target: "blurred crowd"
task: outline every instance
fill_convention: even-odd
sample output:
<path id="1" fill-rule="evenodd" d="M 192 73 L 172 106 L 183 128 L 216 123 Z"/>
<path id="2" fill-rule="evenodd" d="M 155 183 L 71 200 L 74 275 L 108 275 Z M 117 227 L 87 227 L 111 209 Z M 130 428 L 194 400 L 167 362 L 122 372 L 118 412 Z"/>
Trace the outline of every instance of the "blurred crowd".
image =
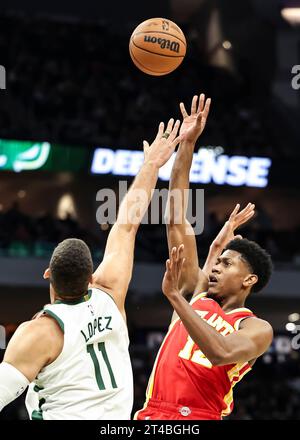
<path id="1" fill-rule="evenodd" d="M 228 70 L 210 65 L 204 55 L 192 29 L 183 27 L 189 42 L 188 53 L 183 65 L 172 74 L 158 79 L 141 73 L 131 62 L 128 51 L 128 42 L 134 24 L 124 24 L 124 28 L 117 29 L 105 22 L 90 23 L 24 16 L 13 14 L 0 15 L 0 63 L 5 66 L 7 73 L 7 92 L 1 95 L 0 108 L 0 137 L 15 139 L 36 139 L 72 143 L 117 145 L 131 147 L 141 144 L 142 139 L 151 139 L 159 121 L 179 116 L 178 104 L 181 100 L 189 104 L 194 94 L 203 91 L 214 100 L 209 122 L 201 140 L 203 145 L 222 145 L 229 154 L 238 154 L 288 157 L 294 150 L 292 130 L 288 125 L 292 117 L 284 110 L 284 105 L 274 101 L 266 85 L 264 96 L 258 97 L 253 87 L 259 80 L 250 85 L 248 76 L 243 75 L 242 69 L 234 74 Z M 274 123 L 280 119 L 280 124 Z"/>
<path id="2" fill-rule="evenodd" d="M 67 238 L 75 237 L 85 241 L 97 255 L 104 249 L 104 241 L 106 238 L 99 227 L 99 235 L 94 235 L 89 231 L 82 228 L 75 219 L 69 215 L 63 219 L 55 218 L 52 214 L 48 213 L 35 217 L 27 215 L 21 211 L 16 201 L 6 212 L 0 212 L 0 255 L 15 257 L 26 257 L 31 256 L 48 258 L 52 253 L 56 245 L 61 241 Z"/>
<path id="3" fill-rule="evenodd" d="M 56 218 L 50 212 L 36 217 L 24 214 L 16 201 L 7 211 L 0 211 L 0 255 L 15 257 L 25 257 L 32 256 L 50 258 L 56 244 L 65 239 L 75 237 L 84 240 L 90 248 L 95 259 L 101 258 L 104 252 L 107 236 L 110 229 L 109 225 L 100 225 L 96 233 L 85 229 L 70 214 L 63 219 Z M 300 247 L 299 242 L 293 238 L 299 235 L 300 228 L 292 230 L 274 230 L 272 219 L 262 207 L 257 205 L 255 218 L 238 232 L 246 238 L 256 241 L 269 252 L 275 261 L 283 262 L 291 262 L 299 266 L 300 262 Z M 168 253 L 165 224 L 156 225 L 141 225 L 136 239 L 135 260 L 142 262 L 163 263 L 168 257 Z M 204 232 L 197 237 L 198 252 L 200 261 L 204 261 L 211 243 L 227 219 L 227 217 L 220 221 L 215 212 L 206 212 L 204 222 Z"/>

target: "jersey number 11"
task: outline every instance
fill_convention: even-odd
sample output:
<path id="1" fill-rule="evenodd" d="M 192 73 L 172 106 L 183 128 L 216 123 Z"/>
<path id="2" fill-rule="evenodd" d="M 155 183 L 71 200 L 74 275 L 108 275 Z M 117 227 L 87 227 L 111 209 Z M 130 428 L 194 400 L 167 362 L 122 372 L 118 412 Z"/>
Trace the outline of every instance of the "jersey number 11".
<path id="1" fill-rule="evenodd" d="M 99 362 L 95 351 L 94 345 L 90 344 L 91 345 L 87 345 L 87 351 L 90 355 L 92 359 L 94 366 L 96 378 L 97 383 L 100 390 L 104 390 L 106 389 L 104 383 L 101 373 Z M 98 345 L 98 349 L 101 353 L 108 370 L 111 382 L 111 384 L 113 388 L 117 388 L 117 386 L 113 372 L 109 361 L 105 347 L 105 344 L 106 343 L 102 342 L 97 344 Z"/>

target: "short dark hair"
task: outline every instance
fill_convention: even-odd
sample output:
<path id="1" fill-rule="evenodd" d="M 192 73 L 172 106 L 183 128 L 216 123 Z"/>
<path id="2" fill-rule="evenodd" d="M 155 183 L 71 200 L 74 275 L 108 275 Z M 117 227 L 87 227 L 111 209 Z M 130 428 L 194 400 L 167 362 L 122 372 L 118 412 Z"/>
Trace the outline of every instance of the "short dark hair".
<path id="1" fill-rule="evenodd" d="M 73 238 L 62 241 L 54 250 L 50 262 L 50 281 L 56 293 L 61 296 L 70 298 L 78 296 L 85 293 L 87 291 L 90 278 L 93 272 L 93 263 L 90 251 L 86 243 L 78 239 Z"/>
<path id="2" fill-rule="evenodd" d="M 273 266 L 271 258 L 269 254 L 255 242 L 244 238 L 240 239 L 236 238 L 229 242 L 224 250 L 232 250 L 237 252 L 241 254 L 242 258 L 246 261 L 250 269 L 253 274 L 257 275 L 258 279 L 257 283 L 254 284 L 251 291 L 258 292 L 264 288 L 268 282 L 271 276 L 273 270 Z"/>

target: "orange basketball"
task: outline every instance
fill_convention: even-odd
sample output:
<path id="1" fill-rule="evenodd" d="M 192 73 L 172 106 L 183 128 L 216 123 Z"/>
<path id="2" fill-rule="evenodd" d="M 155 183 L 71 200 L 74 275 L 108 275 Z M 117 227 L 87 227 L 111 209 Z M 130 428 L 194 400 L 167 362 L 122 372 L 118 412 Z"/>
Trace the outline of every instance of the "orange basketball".
<path id="1" fill-rule="evenodd" d="M 142 71 L 150 75 L 158 76 L 165 75 L 175 70 L 182 62 L 186 53 L 186 39 L 181 29 L 173 22 L 167 19 L 161 18 L 153 18 L 145 21 L 136 27 L 131 36 L 129 44 L 129 50 L 131 58 L 135 65 Z"/>

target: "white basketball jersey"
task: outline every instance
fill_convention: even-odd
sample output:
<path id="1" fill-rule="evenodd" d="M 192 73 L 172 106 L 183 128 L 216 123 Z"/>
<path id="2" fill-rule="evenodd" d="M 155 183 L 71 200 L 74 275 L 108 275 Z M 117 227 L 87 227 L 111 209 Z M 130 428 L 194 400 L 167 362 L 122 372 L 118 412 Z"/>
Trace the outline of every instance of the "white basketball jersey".
<path id="1" fill-rule="evenodd" d="M 89 290 L 87 295 L 76 303 L 63 301 L 57 301 L 53 304 L 44 307 L 44 312 L 56 320 L 64 333 L 64 345 L 61 353 L 55 361 L 41 370 L 36 379 L 29 387 L 26 399 L 26 406 L 31 419 L 38 419 L 53 420 L 58 419 L 121 420 L 130 419 L 133 402 L 133 380 L 132 369 L 128 350 L 129 342 L 127 327 L 125 321 L 111 296 L 98 289 L 94 288 Z"/>

